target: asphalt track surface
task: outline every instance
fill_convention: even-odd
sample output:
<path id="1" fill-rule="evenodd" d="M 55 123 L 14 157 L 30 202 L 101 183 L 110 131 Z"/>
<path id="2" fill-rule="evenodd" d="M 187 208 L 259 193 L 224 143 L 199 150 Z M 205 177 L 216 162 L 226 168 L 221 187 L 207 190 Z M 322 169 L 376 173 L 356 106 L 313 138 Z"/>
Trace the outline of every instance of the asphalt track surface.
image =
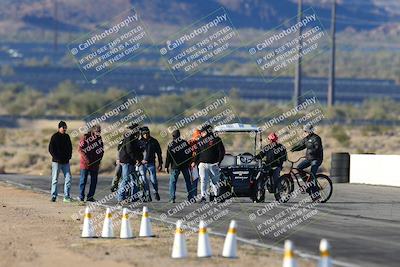
<path id="1" fill-rule="evenodd" d="M 207 209 L 202 209 L 204 204 L 195 203 L 190 205 L 181 204 L 186 198 L 183 177 L 179 177 L 177 193 L 177 204 L 168 203 L 168 177 L 164 175 L 159 175 L 159 190 L 162 201 L 146 203 L 154 219 L 172 222 L 185 217 L 187 221 L 195 226 L 195 219 L 205 214 L 210 213 L 206 220 L 215 219 L 209 225 L 210 231 L 218 233 L 226 233 L 230 220 L 235 219 L 238 223 L 238 236 L 247 242 L 257 244 L 275 249 L 282 246 L 285 239 L 293 240 L 301 256 L 318 256 L 318 247 L 320 238 L 326 238 L 330 241 L 332 248 L 331 253 L 338 266 L 399 266 L 400 258 L 400 188 L 392 187 L 346 184 L 334 184 L 334 192 L 329 202 L 304 209 L 309 203 L 302 204 L 307 199 L 307 195 L 300 194 L 288 203 L 272 207 L 273 197 L 268 194 L 265 203 L 251 203 L 248 198 L 235 198 L 221 205 L 213 204 Z M 51 178 L 43 176 L 9 175 L 0 175 L 0 181 L 23 185 L 36 189 L 49 191 Z M 99 200 L 109 194 L 110 177 L 99 177 L 98 185 L 95 198 Z M 270 227 L 290 217 L 291 221 L 273 231 L 265 231 L 267 227 L 261 228 L 264 221 Z M 74 176 L 72 186 L 72 195 L 77 196 L 79 178 Z M 63 192 L 63 178 L 61 175 L 59 183 L 59 193 Z M 135 209 L 140 210 L 143 204 L 137 202 Z M 106 205 L 115 205 L 116 201 L 112 199 Z M 299 216 L 293 218 L 297 211 Z M 180 205 L 185 206 L 178 211 Z M 287 232 L 281 230 L 286 228 Z"/>

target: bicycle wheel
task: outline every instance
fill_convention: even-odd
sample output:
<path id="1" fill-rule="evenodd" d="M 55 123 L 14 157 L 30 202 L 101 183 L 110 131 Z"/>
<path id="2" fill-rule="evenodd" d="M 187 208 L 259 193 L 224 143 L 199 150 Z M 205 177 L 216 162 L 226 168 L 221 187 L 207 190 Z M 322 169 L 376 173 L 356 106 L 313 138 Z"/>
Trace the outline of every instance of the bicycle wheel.
<path id="1" fill-rule="evenodd" d="M 257 181 L 255 191 L 256 189 L 255 196 L 255 201 L 256 203 L 260 203 L 265 201 L 265 181 L 262 180 L 264 179 L 260 177 Z"/>
<path id="2" fill-rule="evenodd" d="M 291 178 L 290 174 L 284 174 L 286 175 L 282 175 L 279 180 L 280 186 L 280 188 L 278 192 L 274 194 L 275 199 L 279 202 L 284 203 L 288 202 L 290 198 L 290 194 L 293 192 L 294 188 L 294 183 L 292 179 Z M 278 185 L 277 188 L 278 190 Z"/>
<path id="3" fill-rule="evenodd" d="M 331 179 L 327 176 L 323 174 L 317 174 L 317 185 L 320 193 L 321 199 L 321 203 L 323 203 L 327 202 L 330 198 L 332 194 L 333 190 L 333 187 Z"/>

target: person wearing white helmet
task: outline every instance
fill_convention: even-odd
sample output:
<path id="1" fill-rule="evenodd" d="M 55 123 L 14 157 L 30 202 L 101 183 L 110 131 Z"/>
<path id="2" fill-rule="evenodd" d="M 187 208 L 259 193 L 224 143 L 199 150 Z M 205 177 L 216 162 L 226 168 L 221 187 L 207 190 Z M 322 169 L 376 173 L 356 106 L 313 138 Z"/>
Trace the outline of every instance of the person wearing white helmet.
<path id="1" fill-rule="evenodd" d="M 297 167 L 298 169 L 302 170 L 311 166 L 311 175 L 313 180 L 313 184 L 310 187 L 309 193 L 314 201 L 318 201 L 320 198 L 318 188 L 316 185 L 316 175 L 319 167 L 322 163 L 323 159 L 323 147 L 321 137 L 314 133 L 314 126 L 311 124 L 307 124 L 302 128 L 306 134 L 304 138 L 291 149 L 291 151 L 300 151 L 306 148 L 306 158 L 302 161 L 301 161 Z"/>

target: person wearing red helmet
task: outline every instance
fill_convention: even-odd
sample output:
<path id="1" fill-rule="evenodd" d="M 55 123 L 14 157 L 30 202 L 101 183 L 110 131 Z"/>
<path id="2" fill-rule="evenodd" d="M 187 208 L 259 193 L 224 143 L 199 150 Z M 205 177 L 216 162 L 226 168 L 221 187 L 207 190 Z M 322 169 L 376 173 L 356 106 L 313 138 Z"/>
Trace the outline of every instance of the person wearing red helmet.
<path id="1" fill-rule="evenodd" d="M 266 145 L 255 157 L 264 161 L 265 168 L 264 172 L 269 174 L 268 176 L 273 178 L 271 182 L 272 185 L 271 192 L 275 193 L 277 188 L 279 192 L 280 185 L 279 181 L 280 175 L 281 169 L 282 171 L 283 164 L 287 159 L 287 153 L 286 148 L 282 144 L 278 143 L 278 136 L 273 132 L 268 135 L 269 144 Z"/>
<path id="2" fill-rule="evenodd" d="M 268 139 L 271 143 L 279 141 L 278 140 L 278 136 L 273 132 L 268 135 Z"/>

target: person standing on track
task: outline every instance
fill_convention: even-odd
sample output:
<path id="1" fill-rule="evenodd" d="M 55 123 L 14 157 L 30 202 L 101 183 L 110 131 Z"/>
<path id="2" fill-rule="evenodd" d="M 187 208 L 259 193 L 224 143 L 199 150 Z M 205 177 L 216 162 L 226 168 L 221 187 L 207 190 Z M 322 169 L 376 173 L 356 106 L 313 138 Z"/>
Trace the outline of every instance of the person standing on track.
<path id="1" fill-rule="evenodd" d="M 72 145 L 71 140 L 68 134 L 66 133 L 67 129 L 67 125 L 64 121 L 60 121 L 58 125 L 58 130 L 51 138 L 48 149 L 52 157 L 52 172 L 51 195 L 51 201 L 54 202 L 56 201 L 58 193 L 57 187 L 59 172 L 62 171 L 65 179 L 64 184 L 64 196 L 63 203 L 70 203 L 71 201 L 70 193 L 72 176 L 71 175 L 69 160 L 71 159 L 72 155 Z"/>
<path id="2" fill-rule="evenodd" d="M 130 130 L 125 133 L 121 146 L 119 153 L 119 157 L 120 163 L 122 167 L 122 179 L 119 186 L 117 193 L 117 200 L 120 205 L 124 204 L 123 202 L 127 199 L 127 195 L 129 188 L 132 193 L 131 196 L 131 200 L 134 201 L 135 194 L 137 191 L 137 177 L 132 177 L 136 164 L 142 160 L 143 153 L 140 146 L 139 137 L 139 124 L 134 123 L 126 127 Z"/>
<path id="3" fill-rule="evenodd" d="M 192 135 L 192 137 L 188 142 L 191 147 L 192 151 L 192 160 L 190 168 L 191 175 L 192 189 L 192 194 L 193 196 L 197 196 L 197 190 L 199 178 L 199 174 L 198 167 L 195 161 L 198 141 L 201 135 L 201 133 L 199 129 L 195 129 Z"/>
<path id="4" fill-rule="evenodd" d="M 98 175 L 100 164 L 104 154 L 104 148 L 102 139 L 101 134 L 101 129 L 100 125 L 94 125 L 86 135 L 85 133 L 80 141 L 78 149 L 80 156 L 80 185 L 79 183 L 80 193 L 79 200 L 84 202 L 85 198 L 85 189 L 87 181 L 88 176 L 90 175 L 90 186 L 86 201 L 93 202 L 95 201 L 94 196 L 96 188 Z"/>
<path id="5" fill-rule="evenodd" d="M 145 126 L 141 128 L 142 139 L 141 137 L 141 145 L 144 152 L 143 157 L 142 163 L 139 167 L 139 172 L 144 178 L 147 184 L 148 183 L 147 170 L 150 174 L 150 180 L 153 187 L 153 192 L 156 200 L 159 201 L 160 197 L 158 191 L 158 185 L 157 176 L 156 172 L 162 170 L 163 161 L 162 156 L 162 151 L 158 140 L 154 138 L 150 135 L 149 127 Z M 158 166 L 156 171 L 155 163 L 156 155 L 158 159 Z M 149 201 L 151 201 L 151 197 L 149 194 Z"/>
<path id="6" fill-rule="evenodd" d="M 187 198 L 189 201 L 193 198 L 192 191 L 192 185 L 189 168 L 190 162 L 192 155 L 192 151 L 190 146 L 188 142 L 180 137 L 180 131 L 175 129 L 172 133 L 173 141 L 168 144 L 166 160 L 165 165 L 165 171 L 170 174 L 169 187 L 170 203 L 175 203 L 176 195 L 176 186 L 178 178 L 180 173 L 182 173 L 184 178 L 188 195 Z M 170 172 L 169 167 L 172 167 Z"/>
<path id="7" fill-rule="evenodd" d="M 306 148 L 306 158 L 298 164 L 297 168 L 301 170 L 311 166 L 311 176 L 312 182 L 310 187 L 308 191 L 313 201 L 318 201 L 321 197 L 319 193 L 318 187 L 316 183 L 317 182 L 316 177 L 317 172 L 319 167 L 322 163 L 323 159 L 323 147 L 321 137 L 314 133 L 314 127 L 310 124 L 306 124 L 303 128 L 304 132 L 308 135 L 304 138 L 291 149 L 292 152 L 296 151 L 300 151 Z"/>
<path id="8" fill-rule="evenodd" d="M 200 203 L 205 203 L 208 189 L 210 182 L 211 177 L 211 186 L 215 197 L 218 197 L 219 188 L 218 187 L 218 183 L 220 180 L 220 170 L 219 165 L 222 161 L 225 155 L 225 149 L 222 141 L 212 130 L 212 125 L 206 125 L 201 128 L 201 136 L 198 141 L 198 145 L 196 155 L 196 163 L 198 164 L 201 186 L 201 198 Z"/>

